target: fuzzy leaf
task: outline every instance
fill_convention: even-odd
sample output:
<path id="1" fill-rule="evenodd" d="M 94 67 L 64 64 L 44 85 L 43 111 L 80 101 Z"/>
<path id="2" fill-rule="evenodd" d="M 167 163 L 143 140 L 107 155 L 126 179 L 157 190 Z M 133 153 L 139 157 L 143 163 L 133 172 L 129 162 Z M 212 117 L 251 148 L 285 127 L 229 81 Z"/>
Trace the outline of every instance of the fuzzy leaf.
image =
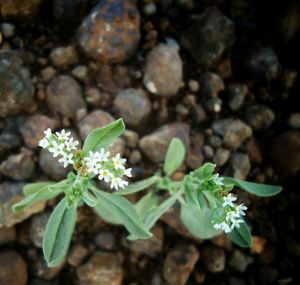
<path id="1" fill-rule="evenodd" d="M 252 245 L 252 238 L 251 233 L 246 223 L 244 222 L 245 223 L 241 223 L 239 228 L 237 228 L 235 227 L 228 235 L 232 241 L 241 247 L 251 247 Z"/>
<path id="2" fill-rule="evenodd" d="M 26 184 L 23 189 L 23 192 L 25 196 L 28 196 L 37 192 L 42 189 L 46 186 L 50 186 L 51 185 L 56 184 L 56 182 L 44 181 L 46 182 L 42 182 L 30 183 Z"/>
<path id="3" fill-rule="evenodd" d="M 215 164 L 210 163 L 206 163 L 194 171 L 195 174 L 198 178 L 202 180 L 206 180 L 210 179 L 213 174 L 214 170 L 216 166 Z"/>
<path id="4" fill-rule="evenodd" d="M 142 220 L 144 220 L 145 217 L 149 212 L 150 211 L 158 205 L 159 201 L 159 199 L 157 195 L 156 195 L 151 191 L 150 191 L 139 200 L 134 206 L 135 208 Z"/>

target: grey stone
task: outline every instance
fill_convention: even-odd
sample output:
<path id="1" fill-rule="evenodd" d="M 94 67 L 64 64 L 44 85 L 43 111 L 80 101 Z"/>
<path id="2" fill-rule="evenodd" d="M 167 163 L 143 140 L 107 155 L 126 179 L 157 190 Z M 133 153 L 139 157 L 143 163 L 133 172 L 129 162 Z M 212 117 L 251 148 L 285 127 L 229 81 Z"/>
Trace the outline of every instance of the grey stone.
<path id="1" fill-rule="evenodd" d="M 245 112 L 246 121 L 253 129 L 254 130 L 262 130 L 266 129 L 273 123 L 275 119 L 275 115 L 273 111 L 269 108 L 267 106 L 261 105 L 254 105 L 249 107 L 248 107 Z"/>
<path id="2" fill-rule="evenodd" d="M 78 56 L 76 50 L 73 46 L 68 46 L 66 47 L 60 47 L 56 48 L 51 52 L 50 57 L 53 64 L 57 67 L 61 69 L 67 69 L 72 65 L 76 64 L 78 61 Z"/>
<path id="3" fill-rule="evenodd" d="M 243 153 L 234 153 L 232 156 L 230 161 L 226 170 L 227 175 L 237 179 L 244 180 L 246 179 L 250 171 L 251 167 L 250 160 L 248 155 Z"/>
<path id="4" fill-rule="evenodd" d="M 36 247 L 42 248 L 43 242 L 44 233 L 46 228 L 47 223 L 50 216 L 50 212 L 46 212 L 35 215 L 31 220 L 31 222 L 29 231 L 29 235 L 31 240 Z"/>
<path id="5" fill-rule="evenodd" d="M 216 273 L 224 271 L 226 262 L 226 258 L 224 250 L 216 247 L 211 247 L 213 246 L 204 248 L 203 253 L 203 258 L 202 260 L 208 271 L 212 273 Z"/>

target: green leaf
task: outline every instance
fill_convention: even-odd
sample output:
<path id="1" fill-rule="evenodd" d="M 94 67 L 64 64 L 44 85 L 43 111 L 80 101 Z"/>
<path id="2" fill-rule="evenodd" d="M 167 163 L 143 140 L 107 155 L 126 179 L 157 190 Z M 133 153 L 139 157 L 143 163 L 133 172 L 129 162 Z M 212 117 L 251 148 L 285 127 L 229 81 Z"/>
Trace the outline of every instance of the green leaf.
<path id="1" fill-rule="evenodd" d="M 279 186 L 261 184 L 250 182 L 245 181 L 228 177 L 227 176 L 224 180 L 225 184 L 230 184 L 238 187 L 252 194 L 259 196 L 266 197 L 273 196 L 281 192 L 283 187 Z"/>
<path id="2" fill-rule="evenodd" d="M 174 194 L 176 195 L 171 196 L 164 201 L 158 206 L 148 212 L 148 213 L 144 219 L 144 223 L 147 229 L 150 229 L 161 216 L 175 203 L 178 197 L 178 195 Z"/>
<path id="3" fill-rule="evenodd" d="M 28 196 L 37 192 L 46 186 L 50 186 L 51 185 L 56 184 L 56 182 L 44 181 L 46 182 L 39 182 L 26 184 L 23 189 L 23 192 L 25 196 Z"/>
<path id="4" fill-rule="evenodd" d="M 119 119 L 114 122 L 102 128 L 99 128 L 92 131 L 87 137 L 84 143 L 83 148 L 84 153 L 89 153 L 87 152 L 91 151 L 95 152 L 102 148 L 106 149 L 112 142 L 124 132 L 125 128 L 125 127 L 124 123 L 122 119 Z"/>
<path id="5" fill-rule="evenodd" d="M 96 196 L 98 201 L 103 200 L 102 206 L 105 202 L 110 210 L 126 228 L 132 236 L 133 236 L 137 239 L 145 239 L 151 237 L 152 235 L 145 227 L 142 221 L 133 205 L 125 198 L 117 195 L 105 192 L 98 189 L 90 183 L 89 187 L 93 192 Z M 98 205 L 95 208 L 96 211 L 101 213 L 101 207 L 99 210 Z"/>
<path id="6" fill-rule="evenodd" d="M 251 233 L 246 223 L 244 222 L 245 223 L 241 223 L 239 228 L 235 227 L 228 235 L 232 241 L 241 247 L 251 247 L 252 245 L 252 238 Z"/>
<path id="7" fill-rule="evenodd" d="M 85 190 L 83 193 L 82 200 L 90 207 L 95 207 L 97 205 L 97 201 L 95 197 L 94 196 L 90 194 L 88 190 Z"/>
<path id="8" fill-rule="evenodd" d="M 114 194 L 121 195 L 128 195 L 136 193 L 145 189 L 158 182 L 161 178 L 157 176 L 153 176 L 151 177 L 131 184 L 123 190 L 118 191 Z"/>
<path id="9" fill-rule="evenodd" d="M 76 221 L 77 205 L 75 202 L 70 208 L 67 208 L 67 203 L 66 198 L 62 199 L 50 216 L 46 228 L 43 241 L 43 250 L 45 258 L 49 267 L 54 267 L 59 265 L 63 261 L 68 250 L 71 239 L 72 233 L 73 233 Z"/>
<path id="10" fill-rule="evenodd" d="M 194 171 L 195 174 L 199 179 L 204 180 L 209 180 L 213 174 L 214 170 L 216 166 L 215 164 L 210 163 L 206 163 L 199 168 Z"/>
<path id="11" fill-rule="evenodd" d="M 217 199 L 215 197 L 210 191 L 204 190 L 203 193 L 208 201 L 211 208 L 212 209 L 216 208 L 217 206 Z"/>
<path id="12" fill-rule="evenodd" d="M 159 199 L 157 195 L 152 192 L 154 191 L 150 191 L 139 200 L 134 206 L 135 208 L 142 220 L 144 220 L 145 217 L 149 212 L 150 211 L 158 205 L 159 201 Z"/>
<path id="13" fill-rule="evenodd" d="M 173 138 L 170 144 L 169 145 L 166 155 L 163 169 L 165 173 L 169 176 L 176 170 L 180 167 L 185 157 L 185 148 L 182 142 L 177 138 Z"/>
<path id="14" fill-rule="evenodd" d="M 192 234 L 196 237 L 202 239 L 208 239 L 218 235 L 223 231 L 214 229 L 212 222 L 212 213 L 211 209 L 207 208 L 201 209 L 197 207 L 193 207 L 189 205 L 182 201 L 181 204 L 180 216 L 181 220 L 184 225 L 189 231 Z"/>

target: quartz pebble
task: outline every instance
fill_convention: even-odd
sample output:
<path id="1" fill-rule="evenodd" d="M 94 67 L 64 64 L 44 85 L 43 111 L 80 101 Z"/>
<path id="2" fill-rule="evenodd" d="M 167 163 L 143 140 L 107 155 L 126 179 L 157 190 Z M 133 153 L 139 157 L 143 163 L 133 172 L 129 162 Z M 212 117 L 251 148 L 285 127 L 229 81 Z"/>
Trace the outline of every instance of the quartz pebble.
<path id="1" fill-rule="evenodd" d="M 65 69 L 66 69 L 72 65 L 76 64 L 78 60 L 78 56 L 75 47 L 71 46 L 66 46 L 68 47 L 60 47 L 56 48 L 51 52 L 50 57 L 53 64 L 57 67 L 64 70 Z"/>

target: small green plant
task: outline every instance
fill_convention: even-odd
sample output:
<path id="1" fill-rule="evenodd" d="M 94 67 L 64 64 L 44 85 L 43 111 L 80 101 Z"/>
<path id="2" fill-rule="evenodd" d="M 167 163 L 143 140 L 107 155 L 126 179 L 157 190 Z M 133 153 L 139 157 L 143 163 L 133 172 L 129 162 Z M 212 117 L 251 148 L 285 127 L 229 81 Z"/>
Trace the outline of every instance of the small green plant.
<path id="1" fill-rule="evenodd" d="M 89 134 L 81 150 L 77 148 L 79 143 L 70 137 L 70 133 L 63 130 L 54 134 L 50 129 L 45 131 L 45 138 L 41 140 L 39 145 L 43 148 L 49 150 L 64 166 L 73 165 L 74 170 L 68 174 L 67 178 L 59 182 L 40 182 L 27 184 L 23 191 L 26 198 L 13 206 L 14 212 L 18 212 L 33 203 L 52 199 L 64 192 L 64 197 L 58 204 L 50 216 L 45 232 L 43 242 L 43 250 L 48 266 L 58 266 L 64 259 L 69 247 L 76 220 L 77 208 L 85 204 L 93 208 L 102 219 L 113 224 L 123 225 L 129 232 L 128 240 L 149 239 L 152 235 L 150 231 L 156 222 L 177 200 L 180 204 L 180 219 L 189 232 L 196 237 L 203 239 L 209 239 L 224 232 L 238 245 L 244 247 L 250 247 L 253 239 L 244 218 L 247 207 L 243 204 L 236 204 L 237 197 L 230 192 L 236 186 L 255 195 L 264 196 L 271 196 L 277 194 L 281 191 L 281 187 L 254 183 L 226 177 L 220 177 L 218 173 L 214 173 L 215 164 L 207 163 L 186 175 L 182 181 L 172 181 L 171 176 L 181 165 L 185 157 L 185 148 L 179 139 L 174 138 L 171 142 L 167 151 L 162 174 L 158 172 L 153 176 L 129 185 L 124 177 L 131 177 L 131 169 L 124 166 L 126 160 L 117 155 L 112 158 L 107 150 L 114 140 L 125 131 L 124 120 L 120 119 L 104 127 L 94 130 Z M 122 196 L 133 194 L 144 190 L 148 190 L 134 205 Z M 119 190 L 112 193 L 100 189 L 96 182 L 96 175 L 99 180 L 108 183 L 112 189 Z"/>

